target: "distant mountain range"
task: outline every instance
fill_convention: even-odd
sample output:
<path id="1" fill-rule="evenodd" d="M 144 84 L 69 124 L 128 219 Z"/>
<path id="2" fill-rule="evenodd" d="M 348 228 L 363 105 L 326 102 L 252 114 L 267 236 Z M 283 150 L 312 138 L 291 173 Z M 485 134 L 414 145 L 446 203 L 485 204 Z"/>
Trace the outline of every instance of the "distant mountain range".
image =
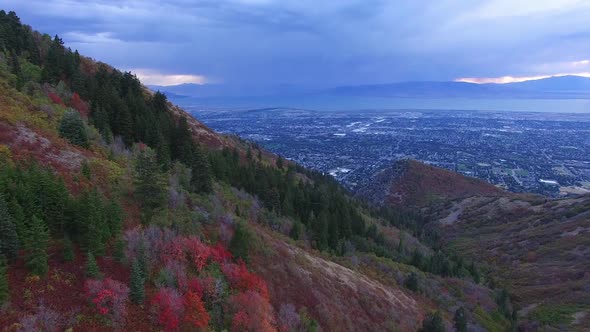
<path id="1" fill-rule="evenodd" d="M 400 98 L 519 98 L 542 99 L 585 99 L 590 98 L 590 78 L 575 76 L 561 76 L 515 83 L 499 84 L 479 84 L 463 82 L 443 81 L 423 81 L 365 85 L 344 86 L 326 89 L 308 89 L 293 85 L 285 85 L 249 87 L 242 86 L 185 84 L 173 86 L 149 86 L 154 90 L 159 90 L 173 97 L 209 98 L 214 97 L 263 97 L 292 96 L 309 97 L 326 96 Z"/>

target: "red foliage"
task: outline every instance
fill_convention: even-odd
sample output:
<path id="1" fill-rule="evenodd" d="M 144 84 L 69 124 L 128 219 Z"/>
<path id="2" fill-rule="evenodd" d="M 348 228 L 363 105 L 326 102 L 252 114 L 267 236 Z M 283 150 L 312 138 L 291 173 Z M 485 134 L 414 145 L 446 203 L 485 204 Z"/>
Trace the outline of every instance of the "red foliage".
<path id="1" fill-rule="evenodd" d="M 78 93 L 74 92 L 70 101 L 70 106 L 79 112 L 84 118 L 88 118 L 89 114 L 89 107 L 87 103 L 81 99 Z"/>
<path id="2" fill-rule="evenodd" d="M 222 270 L 225 275 L 229 281 L 231 286 L 242 291 L 254 291 L 260 294 L 264 299 L 268 300 L 269 294 L 267 286 L 265 282 L 262 278 L 255 274 L 248 271 L 244 263 L 240 262 L 239 264 L 230 264 L 232 263 L 222 265 Z"/>
<path id="3" fill-rule="evenodd" d="M 211 254 L 211 258 L 214 262 L 221 263 L 219 264 L 224 263 L 232 259 L 232 255 L 219 241 L 216 245 L 210 248 Z"/>
<path id="4" fill-rule="evenodd" d="M 183 299 L 176 289 L 168 288 L 161 288 L 151 301 L 152 310 L 154 311 L 157 316 L 157 322 L 164 327 L 165 331 L 172 331 L 177 329 L 184 312 L 184 304 Z"/>
<path id="5" fill-rule="evenodd" d="M 120 323 L 126 314 L 126 304 L 128 297 L 129 289 L 123 283 L 107 278 L 103 280 L 87 280 L 85 284 L 85 291 L 88 298 L 90 298 L 96 309 L 96 312 L 103 316 L 109 317 L 116 325 Z"/>
<path id="6" fill-rule="evenodd" d="M 207 326 L 209 322 L 210 317 L 204 306 L 204 304 L 200 296 L 193 292 L 187 292 L 184 297 L 184 303 L 186 308 L 185 313 L 184 321 L 197 328 L 202 328 Z"/>
<path id="7" fill-rule="evenodd" d="M 197 278 L 193 278 L 195 279 L 191 279 L 188 283 L 188 291 L 198 295 L 200 297 L 202 297 L 204 293 L 204 289 L 202 285 L 200 280 Z"/>
<path id="8" fill-rule="evenodd" d="M 65 106 L 65 105 L 61 99 L 58 95 L 52 92 L 48 92 L 48 97 L 51 99 L 53 103 L 63 106 Z"/>
<path id="9" fill-rule="evenodd" d="M 199 238 L 195 237 L 189 237 L 184 240 L 184 247 L 189 256 L 199 272 L 207 265 L 209 257 L 211 256 L 211 252 L 210 247 L 202 243 Z"/>
<path id="10" fill-rule="evenodd" d="M 249 291 L 231 296 L 230 303 L 235 313 L 232 320 L 232 331 L 276 331 L 272 308 L 268 300 L 262 297 L 259 293 L 253 291 Z"/>

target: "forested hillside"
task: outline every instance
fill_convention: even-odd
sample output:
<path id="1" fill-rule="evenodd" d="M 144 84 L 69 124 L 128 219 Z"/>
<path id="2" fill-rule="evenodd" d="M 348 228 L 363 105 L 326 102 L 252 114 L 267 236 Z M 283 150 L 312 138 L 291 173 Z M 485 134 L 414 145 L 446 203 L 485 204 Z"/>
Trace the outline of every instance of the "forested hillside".
<path id="1" fill-rule="evenodd" d="M 500 287 L 492 288 L 476 263 L 437 248 L 437 234 L 422 228 L 426 221 L 420 214 L 407 212 L 402 208 L 379 211 L 363 205 L 329 177 L 303 168 L 237 138 L 218 135 L 167 101 L 165 94 L 148 91 L 135 76 L 95 61 L 65 47 L 61 39 L 42 34 L 21 23 L 15 13 L 0 11 L 0 257 L 0 329 L 9 331 L 108 330 L 222 330 L 243 331 L 406 330 L 440 331 L 454 328 L 463 332 L 469 327 L 501 331 L 515 328 L 517 324 L 510 301 Z"/>

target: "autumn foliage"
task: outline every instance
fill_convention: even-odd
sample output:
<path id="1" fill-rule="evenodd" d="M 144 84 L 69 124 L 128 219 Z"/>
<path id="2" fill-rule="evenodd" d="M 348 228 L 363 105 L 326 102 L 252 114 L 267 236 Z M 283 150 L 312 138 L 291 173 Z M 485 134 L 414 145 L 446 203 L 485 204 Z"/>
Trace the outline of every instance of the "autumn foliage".
<path id="1" fill-rule="evenodd" d="M 126 308 L 128 300 L 129 288 L 122 283 L 106 277 L 104 280 L 87 280 L 85 284 L 85 291 L 93 306 L 98 314 L 110 319 L 113 325 L 118 326 L 124 321 L 127 312 Z"/>

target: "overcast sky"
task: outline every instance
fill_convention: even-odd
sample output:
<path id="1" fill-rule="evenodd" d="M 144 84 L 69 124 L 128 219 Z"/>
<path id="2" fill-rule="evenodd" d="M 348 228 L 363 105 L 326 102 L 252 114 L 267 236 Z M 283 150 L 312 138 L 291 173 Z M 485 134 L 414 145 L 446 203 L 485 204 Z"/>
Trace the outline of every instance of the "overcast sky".
<path id="1" fill-rule="evenodd" d="M 168 85 L 188 82 L 236 84 L 241 85 L 290 84 L 314 87 L 419 80 L 453 80 L 463 78 L 473 81 L 504 76 L 527 77 L 577 73 L 590 74 L 590 1 L 564 0 L 329 0 L 88 0 L 2 0 L 3 9 L 16 11 L 22 21 L 43 32 L 60 35 L 68 46 L 96 59 L 136 73 L 145 83 Z"/>

